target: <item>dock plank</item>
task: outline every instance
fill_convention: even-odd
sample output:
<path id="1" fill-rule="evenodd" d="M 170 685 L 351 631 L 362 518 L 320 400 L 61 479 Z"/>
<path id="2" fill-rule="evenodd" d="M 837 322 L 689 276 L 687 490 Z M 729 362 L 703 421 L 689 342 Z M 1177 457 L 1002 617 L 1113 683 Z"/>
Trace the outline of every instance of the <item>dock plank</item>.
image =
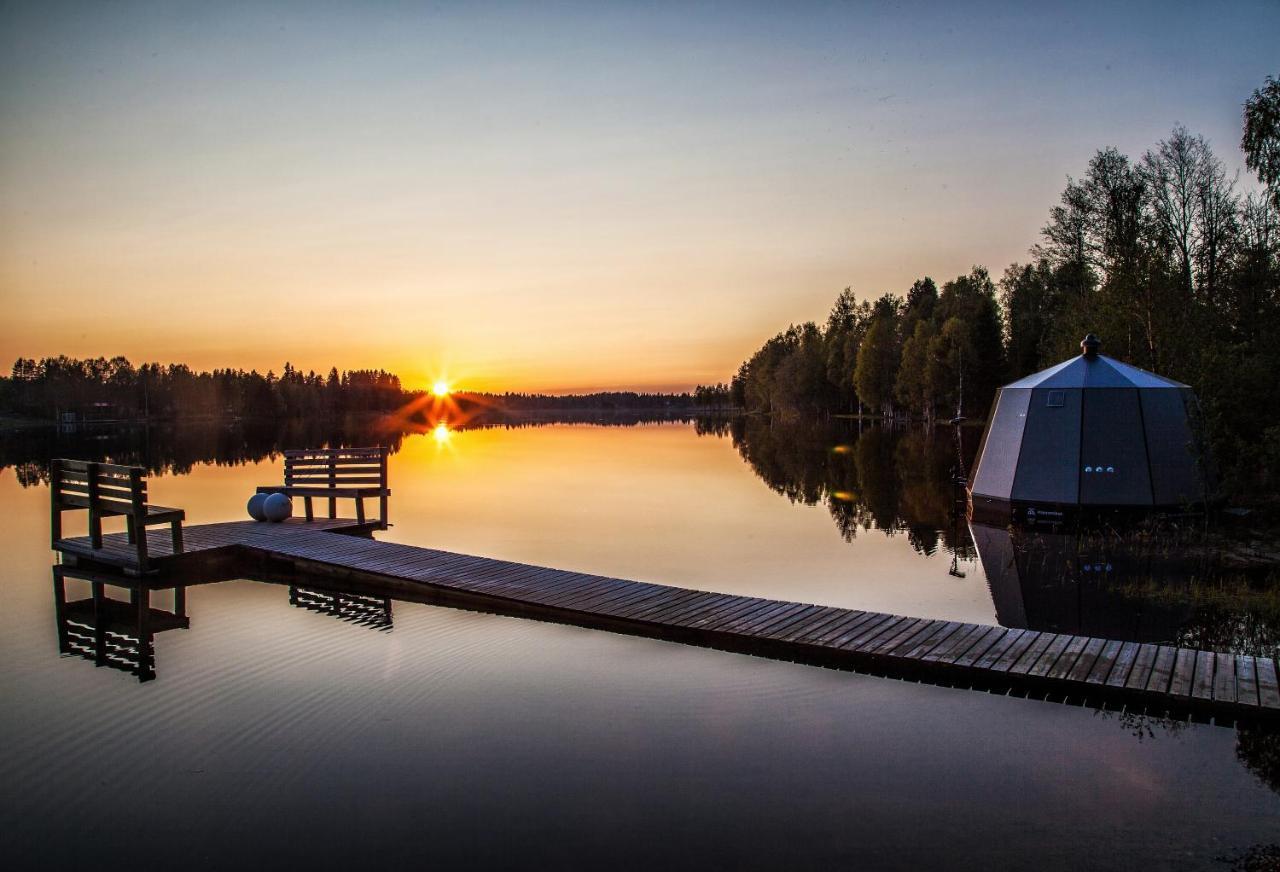
<path id="1" fill-rule="evenodd" d="M 1009 671 L 1015 674 L 1027 674 L 1031 669 L 1048 650 L 1053 645 L 1060 639 L 1065 644 L 1066 638 L 1056 634 L 1044 633 L 1014 662 Z"/>
<path id="2" fill-rule="evenodd" d="M 781 641 L 795 642 L 821 632 L 826 628 L 848 619 L 851 615 L 848 609 L 830 607 L 823 610 L 822 614 L 815 616 L 811 619 L 789 628 L 785 634 L 779 637 Z"/>
<path id="3" fill-rule="evenodd" d="M 1158 647 L 1158 652 L 1145 689 L 1154 693 L 1163 694 L 1169 691 L 1177 652 L 1176 648 L 1162 645 Z"/>
<path id="4" fill-rule="evenodd" d="M 907 620 L 901 616 L 891 615 L 883 615 L 882 617 L 865 625 L 844 638 L 838 639 L 835 645 L 838 649 L 856 651 L 863 645 L 874 640 L 881 635 Z"/>
<path id="5" fill-rule="evenodd" d="M 1195 698 L 1208 700 L 1213 698 L 1213 683 L 1215 663 L 1214 652 L 1201 650 L 1196 652 L 1195 669 L 1192 681 L 1191 695 Z"/>
<path id="6" fill-rule="evenodd" d="M 848 611 L 846 615 L 832 623 L 799 637 L 796 641 L 800 644 L 819 646 L 824 646 L 843 633 L 850 631 L 867 621 L 874 619 L 874 613 L 859 611 Z"/>
<path id="7" fill-rule="evenodd" d="M 959 629 L 945 640 L 922 656 L 923 661 L 938 662 L 953 654 L 957 655 L 970 646 L 989 628 L 982 625 L 970 624 L 963 624 Z"/>
<path id="8" fill-rule="evenodd" d="M 1139 650 L 1139 643 L 1127 642 L 1122 645 L 1111 670 L 1104 682 L 1107 687 L 1124 687 Z"/>
<path id="9" fill-rule="evenodd" d="M 904 657 L 909 656 L 908 652 L 923 644 L 946 626 L 946 622 L 940 621 L 926 621 L 918 625 L 914 631 L 906 635 L 899 641 L 884 650 L 885 656 Z"/>
<path id="10" fill-rule="evenodd" d="M 925 654 L 944 644 L 948 638 L 955 634 L 963 625 L 958 622 L 947 622 L 919 641 L 909 649 L 901 652 L 900 656 L 909 659 L 924 659 Z"/>
<path id="11" fill-rule="evenodd" d="M 973 667 L 977 669 L 991 669 L 996 662 L 1005 656 L 1006 652 L 1026 634 L 1025 630 L 1018 629 L 1016 630 L 1008 630 L 998 637 L 990 648 L 973 662 Z"/>
<path id="12" fill-rule="evenodd" d="M 1259 696 L 1259 706 L 1265 709 L 1280 710 L 1280 682 L 1277 678 L 1276 661 L 1269 657 L 1257 657 L 1255 663 L 1256 674 Z"/>
<path id="13" fill-rule="evenodd" d="M 1215 671 L 1213 683 L 1213 699 L 1226 703 L 1237 703 L 1237 686 L 1235 670 L 1235 657 L 1228 653 L 1219 652 L 1214 654 L 1215 666 Z"/>
<path id="14" fill-rule="evenodd" d="M 753 597 L 740 597 L 737 602 L 722 608 L 718 606 L 708 613 L 705 601 L 701 607 L 693 606 L 686 612 L 687 616 L 676 614 L 666 619 L 667 622 L 695 627 L 711 632 L 720 632 L 735 621 L 740 620 L 771 606 L 768 601 Z"/>
<path id="15" fill-rule="evenodd" d="M 1067 647 L 1077 638 L 1069 635 L 1058 635 L 1045 649 L 1039 659 L 1026 670 L 1027 674 L 1036 677 L 1046 677 L 1056 662 L 1065 652 Z"/>
<path id="16" fill-rule="evenodd" d="M 1104 685 L 1108 677 L 1112 671 L 1125 643 L 1118 640 L 1110 640 L 1105 643 L 1085 680 L 1086 683 L 1096 685 Z"/>
<path id="17" fill-rule="evenodd" d="M 1169 693 L 1176 697 L 1189 697 L 1192 691 L 1197 652 L 1193 649 L 1179 648 L 1177 652 L 1174 664 Z"/>
<path id="18" fill-rule="evenodd" d="M 1237 654 L 1236 660 L 1237 694 L 1239 703 L 1244 706 L 1255 707 L 1259 706 L 1259 697 L 1255 666 L 1255 657 Z"/>
<path id="19" fill-rule="evenodd" d="M 929 622 L 925 619 L 919 618 L 915 619 L 904 618 L 896 627 L 859 647 L 859 651 L 877 654 L 888 651 L 905 639 L 922 630 Z"/>
<path id="20" fill-rule="evenodd" d="M 795 625 L 812 617 L 822 610 L 822 606 L 805 606 L 798 611 L 785 613 L 747 631 L 752 635 L 767 636 L 772 639 L 778 639 Z"/>
<path id="21" fill-rule="evenodd" d="M 1015 641 L 1008 648 L 991 666 L 992 672 L 1004 673 L 1008 672 L 1023 654 L 1047 634 L 1028 630 Z"/>
<path id="22" fill-rule="evenodd" d="M 1101 655 L 1106 645 L 1106 640 L 1095 638 L 1090 638 L 1066 677 L 1068 681 L 1079 683 L 1087 683 L 1089 677 L 1097 660 Z"/>
<path id="23" fill-rule="evenodd" d="M 779 609 L 767 600 L 761 600 L 762 604 L 758 608 L 743 615 L 737 620 L 729 624 L 716 627 L 718 631 L 755 636 L 764 636 L 763 631 L 777 623 L 804 613 L 812 607 L 808 604 L 790 603 Z"/>
<path id="24" fill-rule="evenodd" d="M 1008 631 L 1000 627 L 990 627 L 976 639 L 972 645 L 944 656 L 941 662 L 951 663 L 960 668 L 967 668 L 974 667 L 979 659 L 983 657 L 990 649 L 1004 639 Z"/>
<path id="25" fill-rule="evenodd" d="M 1140 644 L 1129 674 L 1125 681 L 1124 687 L 1135 690 L 1142 690 L 1146 688 L 1159 651 L 1157 646 L 1149 644 Z"/>
<path id="26" fill-rule="evenodd" d="M 746 609 L 751 609 L 757 607 L 752 598 L 728 595 L 702 595 L 677 603 L 649 618 L 651 623 L 696 630 L 705 630 L 710 631 L 716 622 Z"/>
<path id="27" fill-rule="evenodd" d="M 880 613 L 872 613 L 867 620 L 848 626 L 837 635 L 828 639 L 830 647 L 837 649 L 845 650 L 859 643 L 870 634 L 877 632 L 890 620 L 900 620 L 897 616 Z"/>

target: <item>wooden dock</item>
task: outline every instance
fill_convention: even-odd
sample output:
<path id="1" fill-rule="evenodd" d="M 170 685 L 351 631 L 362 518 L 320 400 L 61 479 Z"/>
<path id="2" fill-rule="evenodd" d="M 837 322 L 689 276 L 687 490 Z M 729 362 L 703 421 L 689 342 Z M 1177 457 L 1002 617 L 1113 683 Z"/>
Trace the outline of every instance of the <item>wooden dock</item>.
<path id="1" fill-rule="evenodd" d="M 187 527 L 185 551 L 175 554 L 163 533 L 150 532 L 147 550 L 156 573 L 141 582 L 152 588 L 187 584 L 187 575 L 213 563 L 222 566 L 223 577 L 301 574 L 338 580 L 345 589 L 557 621 L 774 657 L 951 685 L 1004 691 L 1088 705 L 1128 708 L 1158 714 L 1189 714 L 1229 721 L 1280 718 L 1280 681 L 1272 658 L 911 617 L 673 587 L 586 574 L 367 539 L 371 525 L 347 519 L 293 520 L 278 524 L 243 521 Z M 91 568 L 126 570 L 135 551 L 122 534 L 111 534 L 96 551 L 86 537 L 55 542 L 65 561 Z"/>

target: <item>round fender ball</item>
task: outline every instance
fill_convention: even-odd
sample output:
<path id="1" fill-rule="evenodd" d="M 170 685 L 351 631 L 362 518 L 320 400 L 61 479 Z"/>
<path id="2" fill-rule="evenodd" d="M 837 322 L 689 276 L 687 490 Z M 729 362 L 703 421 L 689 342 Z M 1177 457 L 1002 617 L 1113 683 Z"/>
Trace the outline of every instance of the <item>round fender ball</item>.
<path id="1" fill-rule="evenodd" d="M 262 506 L 267 520 L 273 522 L 280 522 L 290 517 L 292 513 L 292 504 L 290 498 L 284 494 L 276 493 L 269 495 Z"/>
<path id="2" fill-rule="evenodd" d="M 249 516 L 256 521 L 265 521 L 267 517 L 264 509 L 264 505 L 269 495 L 265 493 L 257 493 L 248 500 L 247 508 Z"/>

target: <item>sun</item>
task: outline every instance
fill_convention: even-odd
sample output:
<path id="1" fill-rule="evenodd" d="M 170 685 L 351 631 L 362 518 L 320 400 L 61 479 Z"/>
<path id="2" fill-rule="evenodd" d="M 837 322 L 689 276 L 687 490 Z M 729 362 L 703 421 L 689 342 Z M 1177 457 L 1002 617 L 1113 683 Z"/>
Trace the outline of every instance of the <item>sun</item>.
<path id="1" fill-rule="evenodd" d="M 448 443 L 452 434 L 445 422 L 441 421 L 433 428 L 432 433 L 434 439 L 438 445 L 443 445 Z"/>
<path id="2" fill-rule="evenodd" d="M 443 379 L 437 379 L 432 386 L 432 393 L 438 397 L 444 397 L 449 395 L 451 391 L 449 383 Z"/>

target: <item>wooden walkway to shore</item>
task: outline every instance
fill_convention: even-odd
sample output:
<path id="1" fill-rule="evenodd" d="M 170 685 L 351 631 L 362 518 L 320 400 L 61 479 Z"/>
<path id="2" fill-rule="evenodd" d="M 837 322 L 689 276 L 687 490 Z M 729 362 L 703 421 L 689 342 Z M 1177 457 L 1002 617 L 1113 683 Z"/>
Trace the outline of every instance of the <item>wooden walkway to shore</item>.
<path id="1" fill-rule="evenodd" d="M 274 524 L 245 521 L 187 527 L 185 552 L 174 554 L 163 533 L 152 531 L 148 544 L 157 574 L 144 582 L 151 587 L 182 585 L 181 573 L 217 556 L 230 562 L 240 574 L 287 569 L 336 578 L 365 590 L 400 593 L 424 600 L 565 622 L 769 656 L 956 685 L 1006 689 L 1087 704 L 1131 706 L 1155 713 L 1190 711 L 1219 717 L 1280 718 L 1280 686 L 1275 659 L 1271 658 L 911 617 L 679 588 L 528 565 L 340 534 L 368 532 L 368 526 L 349 519 Z M 102 550 L 94 551 L 86 538 L 60 540 L 55 546 L 66 560 L 126 569 L 133 553 L 121 533 L 105 536 Z"/>

